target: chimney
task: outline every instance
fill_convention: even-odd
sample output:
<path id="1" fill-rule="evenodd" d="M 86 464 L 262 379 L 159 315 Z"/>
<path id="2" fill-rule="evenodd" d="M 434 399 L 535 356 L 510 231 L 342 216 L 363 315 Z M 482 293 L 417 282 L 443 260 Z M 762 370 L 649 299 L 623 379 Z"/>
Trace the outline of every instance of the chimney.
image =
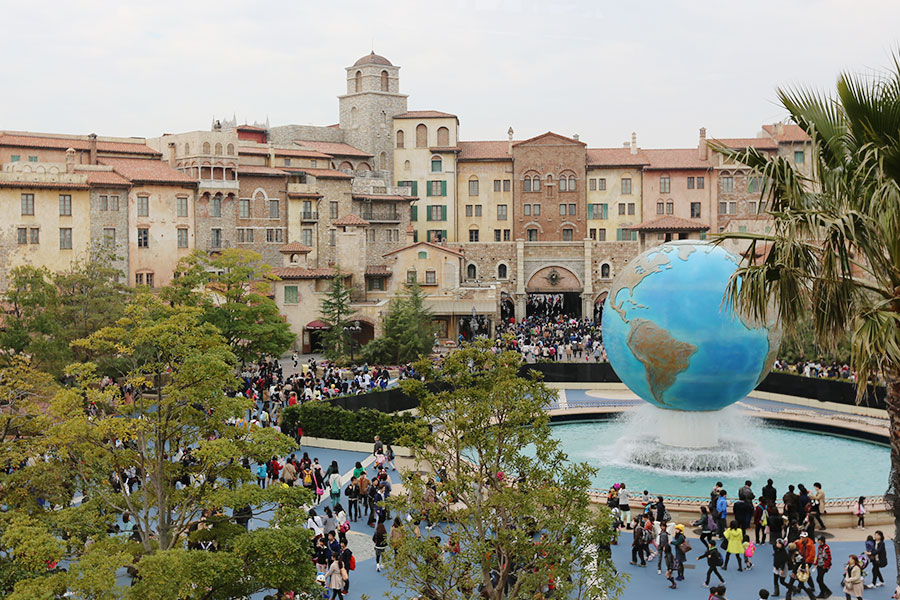
<path id="1" fill-rule="evenodd" d="M 270 147 L 269 150 L 267 158 L 267 165 L 265 166 L 271 167 L 275 167 L 275 149 Z"/>
<path id="2" fill-rule="evenodd" d="M 176 145 L 173 141 L 168 144 L 169 154 L 169 163 L 170 167 L 174 168 L 176 164 Z"/>
<path id="3" fill-rule="evenodd" d="M 776 131 L 777 135 L 781 136 L 784 135 L 784 123 L 779 121 L 776 125 Z"/>
<path id="4" fill-rule="evenodd" d="M 66 173 L 73 173 L 75 170 L 75 150 L 72 148 L 68 148 L 65 155 Z"/>
<path id="5" fill-rule="evenodd" d="M 576 141 L 579 141 L 579 134 L 576 133 L 572 135 L 572 139 Z"/>
<path id="6" fill-rule="evenodd" d="M 97 136 L 94 132 L 88 135 L 90 143 L 90 165 L 97 165 Z"/>
<path id="7" fill-rule="evenodd" d="M 626 149 L 630 148 L 630 142 L 626 141 L 624 142 L 623 143 L 623 148 L 627 148 Z"/>
<path id="8" fill-rule="evenodd" d="M 514 131 L 512 127 L 510 126 L 507 133 L 508 133 L 508 154 L 512 155 L 512 150 Z"/>
<path id="9" fill-rule="evenodd" d="M 632 132 L 631 136 L 630 153 L 633 155 L 637 155 L 637 151 L 636 132 Z"/>
<path id="10" fill-rule="evenodd" d="M 414 233 L 415 231 L 412 225 L 409 225 L 406 230 L 406 245 L 412 245 L 414 242 Z"/>
<path id="11" fill-rule="evenodd" d="M 699 131 L 699 136 L 698 153 L 700 160 L 707 160 L 708 152 L 707 142 L 706 137 L 706 128 L 702 127 Z"/>

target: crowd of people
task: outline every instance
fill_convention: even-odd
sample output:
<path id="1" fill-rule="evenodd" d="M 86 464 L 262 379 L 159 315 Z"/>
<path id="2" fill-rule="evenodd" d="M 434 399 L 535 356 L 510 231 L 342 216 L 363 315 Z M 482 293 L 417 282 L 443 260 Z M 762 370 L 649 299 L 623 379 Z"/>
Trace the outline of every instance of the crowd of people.
<path id="1" fill-rule="evenodd" d="M 532 363 L 538 360 L 563 361 L 603 362 L 607 360 L 600 332 L 600 325 L 588 319 L 580 320 L 559 315 L 554 316 L 532 316 L 519 321 L 512 321 L 500 324 L 497 328 L 495 338 L 495 346 L 499 349 L 513 350 L 521 353 L 527 362 Z"/>
<path id="2" fill-rule="evenodd" d="M 699 530 L 699 552 L 695 559 L 707 563 L 704 586 L 708 588 L 714 576 L 721 585 L 711 588 L 710 599 L 723 598 L 725 580 L 720 570 L 727 571 L 732 556 L 738 572 L 752 569 L 757 545 L 769 543 L 773 546 L 773 590 L 760 590 L 760 599 L 779 596 L 783 586 L 788 600 L 794 595 L 805 594 L 810 598 L 828 599 L 834 593 L 825 580 L 834 563 L 826 537 L 816 531 L 827 529 L 823 519 L 826 495 L 817 481 L 810 491 L 804 484 L 790 485 L 780 499 L 773 482 L 770 478 L 757 496 L 749 480 L 739 489 L 735 500 L 731 501 L 720 481 L 711 489 L 709 503 L 700 506 L 698 518 L 690 522 L 690 526 Z M 685 577 L 684 567 L 692 547 L 685 535 L 685 524 L 672 522 L 662 496 L 653 497 L 645 490 L 640 494 L 632 494 L 623 483 L 616 483 L 609 490 L 607 500 L 617 529 L 632 531 L 631 565 L 645 567 L 656 559 L 658 574 L 663 574 L 673 590 Z M 841 588 L 847 599 L 862 598 L 864 588 L 882 587 L 885 583 L 881 570 L 888 565 L 883 532 L 876 531 L 866 539 L 864 551 L 849 556 L 842 570 Z M 866 500 L 862 496 L 851 507 L 861 529 L 865 526 Z M 631 517 L 632 508 L 637 514 Z"/>
<path id="3" fill-rule="evenodd" d="M 774 370 L 785 372 L 790 372 L 807 377 L 820 378 L 841 379 L 855 382 L 857 377 L 856 371 L 851 369 L 850 365 L 845 363 L 839 365 L 836 361 L 832 361 L 829 365 L 826 361 L 818 360 L 800 360 L 794 363 L 778 359 L 773 365 Z"/>

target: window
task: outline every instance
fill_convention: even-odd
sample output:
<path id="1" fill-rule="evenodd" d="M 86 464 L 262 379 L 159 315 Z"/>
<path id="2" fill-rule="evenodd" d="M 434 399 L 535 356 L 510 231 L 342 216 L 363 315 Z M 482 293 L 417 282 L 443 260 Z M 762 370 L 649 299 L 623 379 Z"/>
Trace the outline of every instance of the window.
<path id="1" fill-rule="evenodd" d="M 447 240 L 447 230 L 437 230 L 431 229 L 426 231 L 426 241 L 436 243 L 440 243 Z"/>
<path id="2" fill-rule="evenodd" d="M 752 215 L 757 214 L 757 202 L 755 201 L 751 201 L 748 203 L 749 209 L 749 213 Z"/>
<path id="3" fill-rule="evenodd" d="M 222 197 L 218 195 L 212 198 L 210 206 L 210 217 L 222 217 Z"/>
<path id="4" fill-rule="evenodd" d="M 630 215 L 635 215 L 635 203 L 628 203 L 627 208 L 627 214 Z"/>
<path id="5" fill-rule="evenodd" d="M 17 228 L 17 240 L 18 244 L 27 244 L 28 240 L 28 228 Z M 499 237 L 498 240 L 499 242 Z"/>
<path id="6" fill-rule="evenodd" d="M 431 158 L 431 172 L 438 173 L 442 172 L 442 161 L 441 157 L 436 156 Z"/>
<path id="7" fill-rule="evenodd" d="M 368 228 L 366 231 L 366 238 L 368 242 L 375 242 L 375 229 L 373 228 Z"/>
<path id="8" fill-rule="evenodd" d="M 370 291 L 384 291 L 384 277 L 370 277 L 367 281 L 367 289 Z"/>
<path id="9" fill-rule="evenodd" d="M 398 181 L 398 187 L 409 187 L 411 190 L 411 195 L 416 197 L 418 193 L 417 190 L 417 181 Z"/>
<path id="10" fill-rule="evenodd" d="M 301 243 L 309 247 L 313 247 L 313 233 L 312 229 L 308 228 L 301 229 Z"/>
<path id="11" fill-rule="evenodd" d="M 280 201 L 277 199 L 269 199 L 269 219 L 278 219 L 280 216 Z"/>
<path id="12" fill-rule="evenodd" d="M 19 156 L 21 155 L 11 155 L 10 158 L 10 162 L 19 162 L 21 157 Z"/>
<path id="13" fill-rule="evenodd" d="M 470 279 L 475 279 L 477 276 L 477 269 L 475 265 L 470 263 L 467 267 L 467 278 Z"/>
<path id="14" fill-rule="evenodd" d="M 572 216 L 576 215 L 577 209 L 577 204 L 573 203 L 569 203 L 571 204 L 568 204 L 568 213 L 571 217 Z"/>
<path id="15" fill-rule="evenodd" d="M 497 220 L 507 220 L 508 213 L 507 212 L 507 204 L 497 204 Z"/>
<path id="16" fill-rule="evenodd" d="M 311 167 L 315 168 L 317 165 L 317 160 L 315 159 L 311 159 L 310 162 L 310 167 Z"/>
<path id="17" fill-rule="evenodd" d="M 71 195 L 61 194 L 59 197 L 59 216 L 72 216 L 72 206 Z"/>
<path id="18" fill-rule="evenodd" d="M 597 187 L 597 179 L 593 178 L 589 180 L 589 190 L 592 191 L 596 191 Z"/>
<path id="19" fill-rule="evenodd" d="M 501 190 L 501 180 L 493 180 L 493 191 L 496 192 L 500 192 Z"/>
<path id="20" fill-rule="evenodd" d="M 596 229 L 590 228 L 592 229 L 588 229 L 588 234 L 590 239 L 592 240 L 596 240 Z"/>
<path id="21" fill-rule="evenodd" d="M 329 201 L 329 217 L 333 220 L 339 218 L 339 205 L 338 201 Z M 305 207 L 304 209 L 305 212 L 311 212 L 311 204 L 309 205 L 310 211 L 307 211 Z"/>
<path id="22" fill-rule="evenodd" d="M 144 284 L 144 273 L 136 273 L 135 276 L 135 286 L 139 286 Z"/>
<path id="23" fill-rule="evenodd" d="M 559 192 L 563 192 L 567 191 L 567 181 L 565 177 L 564 176 L 560 178 L 559 183 Z"/>
<path id="24" fill-rule="evenodd" d="M 621 194 L 632 194 L 632 182 L 631 178 L 623 178 L 621 181 Z"/>
<path id="25" fill-rule="evenodd" d="M 498 265 L 497 276 L 498 274 L 498 279 L 506 279 L 507 277 L 508 269 L 506 264 L 500 264 Z"/>
<path id="26" fill-rule="evenodd" d="M 298 286 L 294 285 L 290 286 L 285 285 L 284 288 L 284 304 L 298 304 Z"/>
<path id="27" fill-rule="evenodd" d="M 109 209 L 109 205 L 108 196 L 104 195 L 99 195 L 99 211 L 106 211 Z"/>
<path id="28" fill-rule="evenodd" d="M 692 176 L 688 177 L 687 178 L 687 189 L 694 189 L 695 185 L 695 178 Z"/>
<path id="29" fill-rule="evenodd" d="M 511 239 L 511 230 L 509 229 L 504 229 L 503 232 L 503 241 L 510 241 Z"/>
<path id="30" fill-rule="evenodd" d="M 425 275 L 425 285 L 437 285 L 436 276 L 436 270 L 426 270 Z"/>
<path id="31" fill-rule="evenodd" d="M 474 206 L 475 212 L 475 217 L 481 217 L 482 215 L 482 205 L 476 205 Z"/>
<path id="32" fill-rule="evenodd" d="M 527 232 L 527 241 L 537 241 L 538 239 L 538 230 L 536 229 L 528 229 Z"/>
<path id="33" fill-rule="evenodd" d="M 727 214 L 727 202 L 719 202 L 719 206 L 718 211 L 719 214 Z"/>
<path id="34" fill-rule="evenodd" d="M 416 128 L 416 148 L 423 148 L 427 147 L 427 127 L 423 124 L 419 124 Z"/>
<path id="35" fill-rule="evenodd" d="M 176 230 L 177 236 L 177 248 L 188 248 L 188 228 L 179 228 Z M 212 236 L 215 237 L 217 231 L 219 240 L 221 240 L 221 229 L 212 229 Z"/>
<path id="36" fill-rule="evenodd" d="M 440 147 L 450 147 L 449 136 L 449 129 L 446 127 L 439 127 L 437 131 L 437 145 Z"/>
<path id="37" fill-rule="evenodd" d="M 250 218 L 250 199 L 241 198 L 239 204 L 239 218 Z"/>
<path id="38" fill-rule="evenodd" d="M 496 242 L 500 242 L 501 240 L 501 230 L 495 228 L 494 233 L 494 241 Z"/>
<path id="39" fill-rule="evenodd" d="M 103 244 L 108 247 L 116 247 L 116 228 L 103 228 Z"/>
<path id="40" fill-rule="evenodd" d="M 210 234 L 210 248 L 222 248 L 222 229 L 218 228 L 212 228 Z M 185 235 L 185 244 L 187 237 L 187 229 L 179 229 L 179 232 L 184 231 Z"/>
<path id="41" fill-rule="evenodd" d="M 722 189 L 723 193 L 733 193 L 734 189 L 734 180 L 732 176 L 722 176 Z"/>
<path id="42" fill-rule="evenodd" d="M 601 228 L 597 230 L 597 240 L 600 241 L 606 241 L 606 230 L 605 228 Z"/>
<path id="43" fill-rule="evenodd" d="M 526 216 L 531 216 L 531 204 L 524 204 L 523 207 L 523 215 Z"/>
<path id="44" fill-rule="evenodd" d="M 621 215 L 625 215 L 626 213 L 626 204 L 624 203 L 619 203 L 618 206 L 618 214 Z"/>
<path id="45" fill-rule="evenodd" d="M 442 221 L 446 220 L 446 206 L 438 205 L 428 206 L 428 221 Z"/>
<path id="46" fill-rule="evenodd" d="M 669 215 L 673 215 L 674 213 L 674 202 L 670 201 L 666 203 L 666 214 Z"/>
<path id="47" fill-rule="evenodd" d="M 284 158 L 284 166 L 291 166 L 291 159 L 289 158 Z"/>
<path id="48" fill-rule="evenodd" d="M 266 231 L 266 241 L 269 243 L 278 243 L 283 242 L 283 230 L 280 228 L 267 228 Z"/>
<path id="49" fill-rule="evenodd" d="M 699 177 L 696 177 L 696 188 L 699 189 L 704 189 L 705 179 L 705 178 L 701 176 L 697 176 Z"/>
<path id="50" fill-rule="evenodd" d="M 469 232 L 469 242 L 478 242 L 479 240 L 479 230 L 477 229 L 470 229 Z"/>
<path id="51" fill-rule="evenodd" d="M 416 206 L 410 206 L 410 220 L 411 222 L 415 222 L 417 221 L 418 211 L 418 207 Z"/>
<path id="52" fill-rule="evenodd" d="M 670 193 L 670 176 L 661 176 L 660 179 L 660 193 Z"/>
<path id="53" fill-rule="evenodd" d="M 177 197 L 177 217 L 188 217 L 188 198 L 184 197 Z"/>
<path id="54" fill-rule="evenodd" d="M 656 207 L 656 214 L 660 215 L 664 214 L 665 209 L 664 202 L 660 201 L 658 201 Z"/>
<path id="55" fill-rule="evenodd" d="M 249 228 L 238 228 L 237 231 L 237 239 L 238 243 L 252 243 L 254 240 L 254 230 Z"/>
<path id="56" fill-rule="evenodd" d="M 28 215 L 34 215 L 34 194 L 21 194 L 21 213 L 23 216 Z"/>
<path id="57" fill-rule="evenodd" d="M 416 270 L 410 268 L 407 272 L 406 282 L 410 284 L 415 283 L 416 283 L 417 279 L 417 274 Z"/>
<path id="58" fill-rule="evenodd" d="M 601 266 L 601 278 L 606 279 L 610 278 L 610 265 L 608 264 L 604 264 L 602 265 Z"/>
<path id="59" fill-rule="evenodd" d="M 109 211 L 119 211 L 119 195 L 110 195 L 109 198 Z"/>
<path id="60" fill-rule="evenodd" d="M 36 227 L 32 227 L 30 230 L 30 244 L 39 244 L 40 240 L 40 229 Z"/>
<path id="61" fill-rule="evenodd" d="M 72 249 L 72 228 L 59 228 L 59 249 Z"/>
<path id="62" fill-rule="evenodd" d="M 468 181 L 468 188 L 469 196 L 479 196 L 479 181 L 476 179 Z"/>
<path id="63" fill-rule="evenodd" d="M 728 214 L 736 214 L 736 210 L 737 204 L 735 201 L 730 201 L 728 204 Z"/>
<path id="64" fill-rule="evenodd" d="M 539 192 L 541 188 L 541 181 L 539 177 L 535 175 L 532 179 L 532 191 L 537 192 Z"/>
<path id="65" fill-rule="evenodd" d="M 567 213 L 566 204 L 559 204 L 559 212 L 560 216 L 565 216 Z"/>
<path id="66" fill-rule="evenodd" d="M 473 205 L 466 205 L 465 207 L 465 211 L 466 217 L 472 217 L 473 215 Z"/>
<path id="67" fill-rule="evenodd" d="M 804 151 L 800 150 L 796 151 L 794 151 L 794 162 L 798 164 L 803 164 L 805 161 L 805 155 Z"/>
<path id="68" fill-rule="evenodd" d="M 149 228 L 138 228 L 137 233 L 137 244 L 138 248 L 149 248 Z"/>
<path id="69" fill-rule="evenodd" d="M 573 241 L 574 231 L 572 228 L 564 228 L 562 231 L 562 237 L 563 241 Z"/>
<path id="70" fill-rule="evenodd" d="M 690 205 L 690 214 L 691 218 L 701 218 L 701 203 L 697 202 L 692 202 Z"/>
<path id="71" fill-rule="evenodd" d="M 606 179 L 604 178 L 599 178 L 598 181 L 598 191 L 605 191 L 606 189 Z"/>
<path id="72" fill-rule="evenodd" d="M 511 191 L 511 180 L 506 179 L 508 180 L 503 180 L 503 192 L 507 192 Z"/>
<path id="73" fill-rule="evenodd" d="M 748 179 L 748 184 L 747 191 L 750 193 L 759 193 L 761 190 L 761 182 L 759 177 L 753 176 Z"/>
<path id="74" fill-rule="evenodd" d="M 38 162 L 38 156 L 34 155 L 29 155 L 28 160 L 28 162 L 34 163 Z"/>
<path id="75" fill-rule="evenodd" d="M 329 241 L 329 246 L 333 247 L 336 246 L 336 230 L 334 229 L 330 229 L 328 233 Z"/>
<path id="76" fill-rule="evenodd" d="M 427 196 L 446 196 L 446 181 L 433 180 L 428 182 Z"/>
<path id="77" fill-rule="evenodd" d="M 396 148 L 403 149 L 405 144 L 405 135 L 403 130 L 398 130 L 396 133 Z"/>
<path id="78" fill-rule="evenodd" d="M 604 203 L 598 203 L 594 204 L 590 204 L 587 206 L 588 210 L 588 219 L 593 219 L 604 220 L 608 218 L 608 205 Z"/>
<path id="79" fill-rule="evenodd" d="M 637 241 L 637 231 L 631 231 L 620 228 L 616 230 L 617 236 L 617 241 Z"/>
<path id="80" fill-rule="evenodd" d="M 541 212 L 541 205 L 539 204 L 533 204 L 532 207 L 532 215 L 535 216 L 540 216 Z"/>
<path id="81" fill-rule="evenodd" d="M 149 216 L 149 196 L 137 196 L 137 216 L 141 217 L 145 217 Z"/>
<path id="82" fill-rule="evenodd" d="M 148 287 L 153 288 L 154 286 L 154 274 L 152 273 L 145 273 L 145 280 L 146 284 Z"/>

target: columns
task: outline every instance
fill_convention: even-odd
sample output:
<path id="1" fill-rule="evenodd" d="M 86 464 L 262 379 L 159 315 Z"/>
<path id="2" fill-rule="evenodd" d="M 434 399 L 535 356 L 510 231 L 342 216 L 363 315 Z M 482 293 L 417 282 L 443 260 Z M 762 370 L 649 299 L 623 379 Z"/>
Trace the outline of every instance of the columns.
<path id="1" fill-rule="evenodd" d="M 589 239 L 584 239 L 584 271 L 582 301 L 582 318 L 593 317 L 593 282 L 592 259 L 592 241 Z"/>
<path id="2" fill-rule="evenodd" d="M 524 239 L 516 239 L 516 282 L 515 305 L 515 317 L 518 321 L 526 317 L 526 287 L 525 274 L 524 251 Z"/>

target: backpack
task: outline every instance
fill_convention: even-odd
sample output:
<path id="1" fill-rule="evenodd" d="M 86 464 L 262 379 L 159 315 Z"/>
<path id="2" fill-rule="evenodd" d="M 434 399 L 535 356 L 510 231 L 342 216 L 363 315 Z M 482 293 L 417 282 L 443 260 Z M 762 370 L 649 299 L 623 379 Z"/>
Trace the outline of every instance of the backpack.
<path id="1" fill-rule="evenodd" d="M 720 566 L 724 563 L 720 552 L 716 549 L 711 549 L 711 557 L 715 566 Z"/>
<path id="2" fill-rule="evenodd" d="M 267 469 L 265 465 L 259 465 L 257 468 L 257 474 L 258 478 L 262 479 L 266 477 L 267 475 Z"/>
<path id="3" fill-rule="evenodd" d="M 355 556 L 351 554 L 348 563 L 349 570 L 354 571 L 356 567 L 356 563 Z"/>
<path id="4" fill-rule="evenodd" d="M 312 483 L 312 479 L 311 474 L 309 470 L 306 470 L 303 477 L 303 481 L 304 485 L 311 485 Z"/>
<path id="5" fill-rule="evenodd" d="M 331 477 L 331 494 L 339 496 L 340 494 L 340 477 L 335 477 L 333 474 Z"/>

